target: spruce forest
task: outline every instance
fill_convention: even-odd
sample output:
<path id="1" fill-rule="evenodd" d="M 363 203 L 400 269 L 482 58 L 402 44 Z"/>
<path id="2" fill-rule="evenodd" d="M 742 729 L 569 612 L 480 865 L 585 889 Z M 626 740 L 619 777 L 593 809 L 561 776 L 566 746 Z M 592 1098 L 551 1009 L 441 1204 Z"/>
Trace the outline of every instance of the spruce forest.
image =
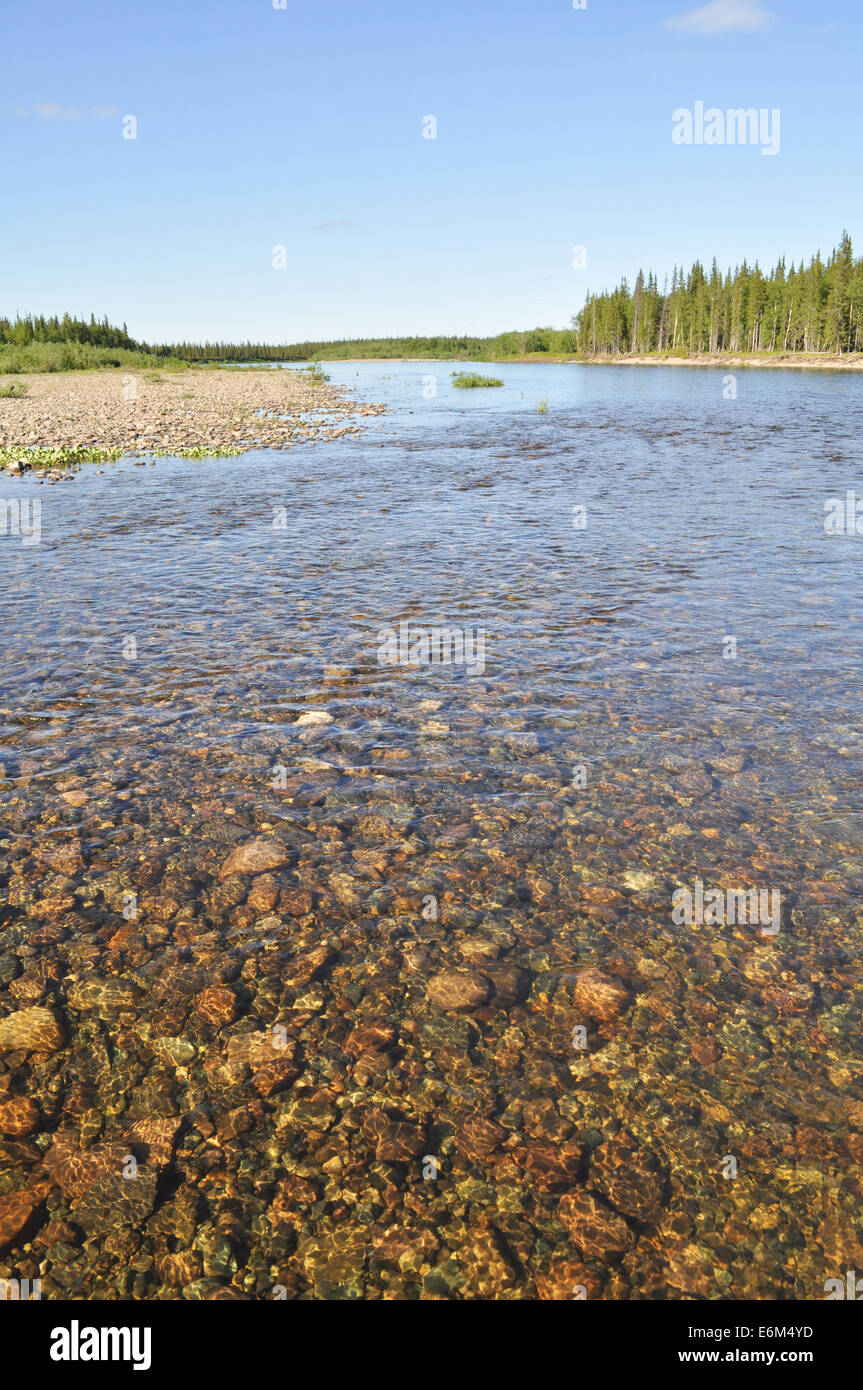
<path id="1" fill-rule="evenodd" d="M 795 352 L 841 354 L 859 351 L 863 340 L 863 258 L 854 259 L 851 240 L 846 231 L 826 263 L 818 253 L 807 264 L 786 266 L 784 258 L 768 273 L 746 263 L 722 275 L 714 259 L 709 275 L 698 261 L 687 271 L 674 269 L 670 283 L 659 288 L 655 275 L 639 273 L 632 290 L 624 279 L 615 291 L 589 296 L 575 323 L 578 352 L 589 354 L 671 352 L 698 353 L 727 351 L 732 353 Z"/>

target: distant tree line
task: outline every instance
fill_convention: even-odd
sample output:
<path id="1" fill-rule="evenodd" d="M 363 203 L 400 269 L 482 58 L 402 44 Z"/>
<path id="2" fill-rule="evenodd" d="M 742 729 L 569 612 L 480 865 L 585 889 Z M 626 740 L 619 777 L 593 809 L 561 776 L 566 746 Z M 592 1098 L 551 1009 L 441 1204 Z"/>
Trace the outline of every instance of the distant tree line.
<path id="1" fill-rule="evenodd" d="M 291 346 L 283 344 L 242 343 L 238 344 L 219 342 L 194 343 L 184 342 L 178 344 L 149 346 L 144 344 L 145 349 L 162 356 L 170 356 L 191 362 L 246 362 L 300 360 Z"/>
<path id="2" fill-rule="evenodd" d="M 818 252 L 809 262 L 787 267 L 784 257 L 768 274 L 746 262 L 722 275 L 714 258 L 709 275 L 697 260 L 688 272 L 675 268 L 670 281 L 660 291 L 655 275 L 639 272 L 632 289 L 624 278 L 615 290 L 590 296 L 574 321 L 578 351 L 587 355 L 662 352 L 718 352 L 753 353 L 769 351 L 843 354 L 863 348 L 863 258 L 854 259 L 850 235 L 846 231 L 826 262 Z"/>
<path id="3" fill-rule="evenodd" d="M 536 330 L 526 333 L 508 333 L 492 338 L 462 336 L 400 337 L 354 340 L 350 339 L 275 345 L 271 344 L 185 343 L 166 345 L 153 350 L 191 361 L 288 361 L 335 360 L 349 358 L 426 358 L 443 360 L 481 358 L 495 350 L 497 356 L 522 355 L 527 352 L 547 350 L 547 335 L 556 330 Z M 572 331 L 562 333 L 568 344 L 573 341 Z M 569 351 L 574 349 L 567 347 L 558 350 Z"/>
<path id="4" fill-rule="evenodd" d="M 39 344 L 78 344 L 97 349 L 120 349 L 182 362 L 243 362 L 405 358 L 484 360 L 542 354 L 591 356 L 654 353 L 724 353 L 797 352 L 843 354 L 863 350 L 863 258 L 855 259 L 847 231 L 826 261 L 818 254 L 789 268 L 784 258 L 768 273 L 746 263 L 722 274 L 714 258 L 709 274 L 697 260 L 688 271 L 676 267 L 660 289 L 656 275 L 639 271 L 632 289 L 625 278 L 614 290 L 588 295 L 584 307 L 564 330 L 547 327 L 486 337 L 462 336 L 397 337 L 283 344 L 182 343 L 151 345 L 134 341 L 126 330 L 94 318 L 28 316 L 0 319 L 0 347 L 30 349 Z M 59 369 L 85 362 L 58 363 Z"/>

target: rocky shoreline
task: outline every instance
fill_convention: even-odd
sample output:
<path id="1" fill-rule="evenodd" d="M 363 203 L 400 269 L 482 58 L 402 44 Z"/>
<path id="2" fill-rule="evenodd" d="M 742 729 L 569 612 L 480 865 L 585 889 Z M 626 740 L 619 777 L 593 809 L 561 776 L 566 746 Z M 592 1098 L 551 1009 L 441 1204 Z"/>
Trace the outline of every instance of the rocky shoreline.
<path id="1" fill-rule="evenodd" d="M 341 390 L 300 371 L 244 371 L 233 369 L 192 369 L 180 372 L 143 371 L 129 374 L 117 370 L 30 375 L 22 379 L 27 394 L 0 399 L 0 457 L 9 473 L 18 473 L 37 462 L 63 466 L 62 450 L 98 450 L 102 458 L 145 453 L 239 454 L 253 448 L 290 449 L 294 444 L 361 434 L 357 418 L 381 414 L 385 406 L 358 402 Z M 41 450 L 52 450 L 53 457 L 40 457 Z"/>

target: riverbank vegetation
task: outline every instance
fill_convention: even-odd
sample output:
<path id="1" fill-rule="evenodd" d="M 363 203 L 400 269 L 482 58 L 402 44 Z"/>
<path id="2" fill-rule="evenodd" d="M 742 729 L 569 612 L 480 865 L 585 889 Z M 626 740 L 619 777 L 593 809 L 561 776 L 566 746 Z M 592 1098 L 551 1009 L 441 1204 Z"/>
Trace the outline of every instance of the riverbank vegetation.
<path id="1" fill-rule="evenodd" d="M 141 369 L 158 365 L 161 370 L 182 369 L 184 363 L 159 349 L 153 349 L 132 339 L 124 323 L 121 328 L 110 324 L 106 317 L 99 321 L 92 314 L 89 320 L 72 317 L 68 313 L 61 316 L 19 315 L 14 319 L 0 317 L 0 373 L 14 375 L 112 367 L 131 369 Z"/>

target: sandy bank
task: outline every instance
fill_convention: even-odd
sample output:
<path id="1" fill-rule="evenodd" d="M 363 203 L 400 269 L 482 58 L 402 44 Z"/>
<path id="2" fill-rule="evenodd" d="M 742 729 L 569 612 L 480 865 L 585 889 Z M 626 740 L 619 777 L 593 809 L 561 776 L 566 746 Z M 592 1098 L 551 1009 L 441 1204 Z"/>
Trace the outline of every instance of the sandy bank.
<path id="1" fill-rule="evenodd" d="M 852 371 L 863 371 L 863 354 L 834 355 L 822 354 L 737 355 L 717 353 L 704 353 L 685 356 L 633 355 L 626 354 L 589 356 L 534 354 L 517 358 L 488 359 L 505 365 L 508 362 L 532 363 L 539 362 L 579 365 L 702 367 L 731 369 L 750 368 L 814 369 Z"/>

